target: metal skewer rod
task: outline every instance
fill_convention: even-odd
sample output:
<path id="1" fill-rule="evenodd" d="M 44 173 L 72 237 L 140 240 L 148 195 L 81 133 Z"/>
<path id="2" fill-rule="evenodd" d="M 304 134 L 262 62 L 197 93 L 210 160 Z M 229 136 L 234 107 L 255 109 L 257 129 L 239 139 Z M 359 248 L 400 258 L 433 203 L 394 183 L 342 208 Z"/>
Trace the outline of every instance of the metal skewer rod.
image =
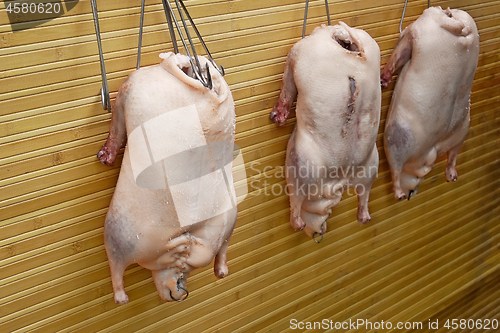
<path id="1" fill-rule="evenodd" d="M 190 52 L 185 40 L 184 35 L 177 20 L 177 19 L 173 13 L 173 11 L 172 7 L 168 1 L 164 0 L 163 0 L 167 5 L 168 9 L 172 14 L 172 18 L 181 41 L 187 54 L 190 63 L 194 73 L 197 78 L 203 85 L 207 87 L 207 82 L 204 77 L 200 75 L 201 71 L 201 66 L 200 64 L 197 68 L 193 61 L 193 57 Z M 195 58 L 198 65 L 199 61 L 193 46 L 193 52 L 194 50 Z M 185 24 L 185 28 L 187 29 L 187 27 Z M 168 13 L 165 14 L 168 15 Z M 183 18 L 182 15 L 181 18 Z"/>
<path id="2" fill-rule="evenodd" d="M 138 48 L 137 65 L 137 69 L 141 68 L 140 67 L 141 50 L 142 44 L 142 38 L 143 28 L 144 16 L 145 4 L 145 0 L 142 0 L 141 7 L 140 24 L 139 37 Z"/>
<path id="3" fill-rule="evenodd" d="M 180 0 L 180 3 L 187 16 L 189 21 L 202 45 L 204 49 L 208 56 L 209 60 L 212 64 L 219 72 L 223 77 L 226 74 L 222 65 L 219 67 L 216 63 L 206 45 L 194 22 L 186 8 L 182 0 Z"/>
<path id="4" fill-rule="evenodd" d="M 188 57 L 195 77 L 206 87 L 210 89 L 212 88 L 212 78 L 210 74 L 210 69 L 207 62 L 206 67 L 206 78 L 202 68 L 184 15 L 185 14 L 208 56 L 210 63 L 218 70 L 221 75 L 225 74 L 224 68 L 217 65 L 197 28 L 196 27 L 193 20 L 184 4 L 182 0 L 174 0 L 176 5 L 178 14 L 187 38 L 187 43 L 178 20 L 174 13 L 173 8 L 169 0 L 162 0 L 162 2 L 168 25 L 175 54 L 179 53 L 175 32 L 177 29 L 177 32 Z M 140 25 L 139 34 L 138 59 L 137 64 L 137 70 L 140 66 L 140 61 L 142 41 L 144 10 L 144 6 L 145 0 L 142 0 Z"/>
<path id="5" fill-rule="evenodd" d="M 327 13 L 328 25 L 332 25 L 331 24 L 329 9 L 328 0 L 325 0 L 326 11 Z"/>
<path id="6" fill-rule="evenodd" d="M 302 38 L 305 38 L 305 34 L 306 26 L 308 11 L 309 0 L 306 0 L 305 10 L 304 17 L 303 29 L 302 34 Z M 329 10 L 328 0 L 325 0 L 326 14 L 327 12 L 328 25 L 331 25 L 331 22 Z"/>
<path id="7" fill-rule="evenodd" d="M 172 18 L 172 14 L 167 4 L 166 0 L 162 0 L 163 5 L 168 25 L 172 43 L 173 44 L 174 52 L 175 54 L 179 53 L 175 33 L 175 31 L 173 27 Z"/>
<path id="8" fill-rule="evenodd" d="M 95 28 L 97 41 L 98 45 L 101 73 L 102 80 L 101 97 L 101 101 L 103 109 L 106 110 L 111 111 L 111 106 L 108 86 L 104 61 L 101 40 L 100 36 L 100 32 L 98 20 L 98 14 L 96 0 L 91 0 L 91 5 L 92 9 Z"/>
<path id="9" fill-rule="evenodd" d="M 205 79 L 202 74 L 201 65 L 199 61 L 198 56 L 196 52 L 195 47 L 188 29 L 186 22 L 182 13 L 181 7 L 179 3 L 179 0 L 175 0 L 175 1 L 179 15 L 189 42 L 193 55 L 193 57 L 196 63 L 197 67 L 197 69 L 195 69 L 195 73 L 198 73 L 199 79 L 206 87 L 207 85 L 207 81 L 204 81 Z M 183 44 L 186 49 L 186 52 L 189 52 L 185 45 L 187 45 L 183 40 Z"/>
<path id="10" fill-rule="evenodd" d="M 302 38 L 305 38 L 305 34 L 307 18 L 308 10 L 309 0 L 306 0 L 305 11 L 304 16 L 303 29 L 302 34 Z"/>
<path id="11" fill-rule="evenodd" d="M 400 21 L 399 30 L 400 34 L 402 31 L 402 27 L 404 19 L 407 6 L 407 4 L 408 0 L 405 0 L 404 8 L 403 9 L 402 16 Z M 428 0 L 428 8 L 430 8 L 430 0 Z"/>

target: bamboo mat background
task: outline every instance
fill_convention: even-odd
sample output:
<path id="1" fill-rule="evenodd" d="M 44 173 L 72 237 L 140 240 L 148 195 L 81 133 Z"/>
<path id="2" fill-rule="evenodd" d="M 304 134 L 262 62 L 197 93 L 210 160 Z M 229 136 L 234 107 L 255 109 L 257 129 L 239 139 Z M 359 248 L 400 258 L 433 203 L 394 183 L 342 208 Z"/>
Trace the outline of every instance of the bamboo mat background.
<path id="1" fill-rule="evenodd" d="M 286 144 L 295 123 L 293 117 L 280 129 L 267 118 L 279 94 L 285 58 L 292 45 L 301 38 L 305 0 L 188 0 L 184 1 L 217 62 L 226 68 L 226 78 L 235 99 L 237 116 L 236 143 L 242 148 L 250 184 L 248 197 L 239 205 L 239 216 L 229 250 L 230 277 L 217 281 L 209 267 L 195 271 L 188 281 L 189 299 L 179 304 L 164 304 L 159 300 L 149 271 L 133 265 L 126 271 L 125 284 L 131 303 L 120 307 L 114 304 L 102 234 L 104 218 L 118 177 L 121 155 L 113 169 L 100 164 L 95 156 L 107 137 L 110 115 L 102 109 L 99 94 L 101 79 L 90 1 L 82 0 L 66 15 L 29 30 L 12 33 L 5 10 L 5 3 L 0 3 L 0 332 L 93 332 L 98 330 L 128 332 L 197 332 L 201 330 L 227 332 L 288 331 L 292 318 L 302 321 L 365 319 L 372 321 L 421 321 L 460 318 L 500 318 L 500 177 L 500 1 L 484 0 L 435 1 L 431 4 L 467 10 L 475 19 L 481 36 L 479 64 L 473 85 L 470 130 L 458 160 L 459 181 L 449 185 L 444 178 L 445 159 L 441 158 L 420 188 L 419 194 L 408 202 L 394 201 L 389 171 L 383 149 L 382 136 L 393 84 L 382 95 L 382 118 L 377 145 L 380 153 L 379 175 L 372 190 L 369 206 L 373 221 L 362 227 L 356 221 L 356 198 L 345 195 L 330 219 L 324 240 L 320 245 L 288 226 L 289 204 L 285 194 L 272 194 L 272 184 L 285 184 L 278 171 L 284 164 Z M 136 67 L 140 0 L 98 0 L 104 54 L 112 99 L 128 74 Z M 404 0 L 329 1 L 332 24 L 342 20 L 353 27 L 365 29 L 379 43 L 384 65 L 398 39 L 398 27 Z M 160 0 L 147 0 L 143 43 L 142 66 L 159 63 L 158 54 L 172 49 Z M 327 19 L 323 0 L 310 1 L 307 33 Z M 405 25 L 415 20 L 427 6 L 427 1 L 409 1 Z"/>

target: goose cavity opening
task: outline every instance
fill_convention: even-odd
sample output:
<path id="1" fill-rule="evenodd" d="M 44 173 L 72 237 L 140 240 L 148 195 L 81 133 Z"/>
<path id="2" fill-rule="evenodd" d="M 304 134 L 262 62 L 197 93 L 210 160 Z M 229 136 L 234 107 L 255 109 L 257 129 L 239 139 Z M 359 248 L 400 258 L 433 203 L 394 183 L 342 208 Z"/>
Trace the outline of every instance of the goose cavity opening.
<path id="1" fill-rule="evenodd" d="M 359 52 L 359 49 L 357 45 L 356 44 L 349 40 L 344 40 L 339 38 L 338 36 L 334 36 L 335 41 L 341 46 L 345 49 L 352 52 Z"/>

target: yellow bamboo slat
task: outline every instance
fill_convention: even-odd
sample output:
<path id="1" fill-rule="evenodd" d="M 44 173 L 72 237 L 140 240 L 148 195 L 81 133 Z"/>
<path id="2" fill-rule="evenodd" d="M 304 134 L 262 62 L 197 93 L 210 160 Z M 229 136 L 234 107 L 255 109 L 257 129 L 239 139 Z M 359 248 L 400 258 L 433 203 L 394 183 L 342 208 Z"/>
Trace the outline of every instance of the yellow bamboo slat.
<path id="1" fill-rule="evenodd" d="M 134 63 L 133 60 L 132 58 L 128 65 L 131 66 L 128 68 L 133 68 Z M 95 66 L 94 64 L 94 71 L 98 71 L 98 66 Z M 96 74 L 95 76 L 95 81 L 99 82 L 98 81 L 98 78 Z M 64 71 L 67 73 L 70 72 L 70 73 L 74 71 L 66 71 L 68 70 Z M 250 38 L 245 38 L 246 41 L 250 40 L 248 39 Z M 116 90 L 116 89 L 112 87 L 111 90 Z M 10 108 L 12 111 L 13 107 L 13 106 L 11 106 Z M 231 83 L 231 80 L 227 81 L 230 83 Z M 53 98 L 59 98 L 57 97 L 53 96 L 55 97 Z M 358 23 L 362 23 L 364 22 L 360 22 Z M 273 22 L 275 21 L 274 19 Z M 219 25 L 218 23 L 217 25 Z M 77 70 L 76 72 L 78 72 Z M 51 75 L 50 77 L 52 77 Z M 26 102 L 28 102 L 27 100 Z"/>
<path id="2" fill-rule="evenodd" d="M 238 326 L 238 325 L 237 321 L 235 324 L 235 318 L 233 317 L 232 316 L 230 320 L 227 321 L 233 325 L 234 325 L 233 328 Z M 310 270 L 306 269 L 306 277 L 308 273 L 309 274 L 316 274 L 316 270 L 312 269 Z M 273 300 L 273 298 L 271 294 L 268 298 L 266 293 L 266 299 L 268 299 Z M 325 275 L 330 275 L 335 272 L 331 272 L 327 271 L 328 273 Z M 282 296 L 284 297 L 288 297 L 288 295 L 290 294 L 286 293 Z M 261 302 L 262 301 L 258 299 L 254 300 L 257 302 Z M 278 284 L 282 281 L 276 281 L 276 284 Z M 230 303 L 228 306 L 232 307 L 232 305 Z M 310 279 L 306 279 L 306 281 L 310 281 Z M 295 284 L 287 284 L 292 286 Z M 357 280 L 355 279 L 357 278 L 353 277 L 354 280 Z M 338 264 L 335 266 L 338 267 Z M 354 252 L 353 257 L 355 254 Z M 342 275 L 344 275 L 343 273 Z M 373 281 L 372 279 L 371 281 Z M 376 279 L 375 281 L 377 281 Z M 319 280 L 318 282 L 320 282 Z M 256 296 L 255 298 L 257 298 Z M 251 309 L 250 307 L 249 309 Z M 307 265 L 307 262 L 306 263 Z"/>
<path id="3" fill-rule="evenodd" d="M 301 37 L 305 0 L 184 0 L 216 61 L 227 69 L 225 78 L 232 90 L 236 111 L 236 140 L 246 164 L 233 172 L 246 171 L 247 179 L 237 178 L 236 188 L 248 187 L 248 195 L 239 205 L 238 218 L 228 251 L 230 276 L 217 281 L 210 266 L 195 270 L 188 279 L 189 299 L 179 304 L 160 302 L 150 272 L 134 264 L 126 270 L 124 280 L 130 303 L 119 307 L 113 302 L 111 281 L 103 241 L 103 222 L 117 181 L 124 150 L 120 151 L 114 168 L 101 165 L 95 155 L 107 137 L 111 115 L 100 107 L 101 78 L 90 1 L 84 0 L 64 15 L 33 28 L 13 33 L 5 9 L 8 2 L 0 2 L 0 332 L 259 332 L 310 331 L 290 329 L 290 319 L 308 321 L 361 319 L 422 322 L 425 332 L 427 320 L 468 319 L 500 318 L 500 300 L 500 0 L 454 0 L 432 1 L 432 5 L 466 10 L 476 21 L 480 35 L 480 54 L 471 96 L 471 120 L 469 132 L 458 157 L 458 182 L 445 182 L 446 156 L 440 156 L 411 201 L 397 202 L 393 196 L 390 172 L 383 146 L 384 126 L 396 80 L 382 94 L 381 120 L 377 141 L 380 163 L 369 201 L 372 222 L 361 227 L 356 221 L 357 197 L 345 194 L 327 222 L 328 231 L 320 245 L 289 226 L 289 197 L 275 191 L 286 184 L 283 172 L 287 142 L 295 125 L 295 108 L 285 126 L 277 128 L 268 116 L 278 97 L 287 53 Z M 136 0 L 98 2 L 104 54 L 112 101 L 124 79 L 135 69 L 140 5 Z M 388 60 L 399 37 L 398 27 L 403 5 L 402 0 L 328 1 L 332 23 L 340 21 L 367 31 L 380 45 L 382 67 Z M 172 50 L 161 0 L 146 1 L 141 66 L 157 65 L 159 53 Z M 327 21 L 324 0 L 310 0 L 306 34 Z M 427 5 L 427 1 L 417 0 L 409 2 L 404 26 L 416 20 Z M 198 39 L 194 39 L 197 51 L 204 54 Z"/>
<path id="4" fill-rule="evenodd" d="M 99 150 L 103 139 L 98 142 L 93 142 L 86 144 L 82 144 L 73 148 L 64 149 L 52 154 L 47 154 L 34 158 L 32 158 L 0 166 L 0 173 L 5 179 L 0 182 L 1 186 L 14 183 L 52 172 L 57 170 L 61 170 L 65 167 L 70 165 L 73 166 L 83 164 L 87 157 L 94 156 L 95 152 Z"/>
<path id="5" fill-rule="evenodd" d="M 486 314 L 500 304 L 499 295 L 500 297 L 500 292 L 496 286 L 495 280 L 488 283 L 483 283 L 473 289 L 465 296 L 461 298 L 445 310 L 433 317 L 430 321 L 437 321 L 441 322 L 440 329 L 433 331 L 438 332 L 442 332 L 448 329 L 442 325 L 449 319 L 471 319 L 475 320 L 480 319 L 487 319 Z M 423 332 L 428 332 L 431 330 L 427 329 Z"/>
<path id="6" fill-rule="evenodd" d="M 245 267 L 247 267 L 246 264 Z M 258 260 L 257 262 L 259 262 Z M 245 250 L 245 252 L 246 252 L 246 251 Z M 272 264 L 272 263 L 271 262 L 271 264 Z M 274 282 L 274 279 L 273 280 Z M 219 303 L 219 300 L 218 301 Z"/>

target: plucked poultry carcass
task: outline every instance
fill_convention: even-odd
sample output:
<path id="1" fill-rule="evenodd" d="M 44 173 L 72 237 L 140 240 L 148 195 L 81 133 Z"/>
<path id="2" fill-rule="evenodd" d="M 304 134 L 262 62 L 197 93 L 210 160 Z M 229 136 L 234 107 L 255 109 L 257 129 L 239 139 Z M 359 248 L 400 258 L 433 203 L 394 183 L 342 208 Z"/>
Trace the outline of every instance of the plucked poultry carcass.
<path id="1" fill-rule="evenodd" d="M 400 200 L 416 194 L 418 186 L 433 167 L 438 156 L 447 153 L 447 163 L 445 173 L 447 181 L 457 181 L 456 163 L 458 154 L 467 134 L 470 120 L 470 94 L 479 54 L 479 38 L 476 24 L 470 15 L 463 11 L 449 8 L 444 10 L 439 7 L 432 7 L 425 10 L 423 14 L 403 31 L 393 53 L 381 74 L 381 87 L 387 87 L 393 74 L 401 69 L 395 87 L 385 128 L 384 145 L 391 171 L 395 197 Z"/>
<path id="2" fill-rule="evenodd" d="M 279 125 L 283 125 L 288 117 L 292 104 L 297 96 L 296 111 L 296 125 L 288 143 L 286 158 L 286 169 L 287 187 L 290 199 L 290 223 L 295 230 L 304 230 L 307 235 L 313 236 L 326 233 L 326 219 L 330 216 L 333 207 L 339 203 L 345 190 L 354 189 L 358 197 L 357 219 L 361 224 L 371 220 L 368 209 L 368 200 L 373 181 L 377 174 L 379 158 L 376 143 L 380 116 L 381 94 L 379 78 L 380 64 L 380 51 L 376 42 L 363 30 L 351 28 L 341 21 L 339 25 L 318 27 L 310 35 L 293 46 L 287 57 L 280 96 L 270 116 Z"/>
<path id="3" fill-rule="evenodd" d="M 166 301 L 179 300 L 187 296 L 186 280 L 193 269 L 209 265 L 215 256 L 214 271 L 216 276 L 222 278 L 228 274 L 226 259 L 229 239 L 233 230 L 237 214 L 236 200 L 232 172 L 235 119 L 234 103 L 228 85 L 214 67 L 203 57 L 198 57 L 202 67 L 206 72 L 206 63 L 210 66 L 213 88 L 208 89 L 195 79 L 188 57 L 180 54 L 167 53 L 160 55 L 163 59 L 159 65 L 143 68 L 132 73 L 120 87 L 113 109 L 109 137 L 97 156 L 103 164 L 112 165 L 120 148 L 127 141 L 118 182 L 105 221 L 105 245 L 110 267 L 115 301 L 121 305 L 129 300 L 124 288 L 123 275 L 126 267 L 134 263 L 151 270 L 154 282 L 161 298 Z"/>

